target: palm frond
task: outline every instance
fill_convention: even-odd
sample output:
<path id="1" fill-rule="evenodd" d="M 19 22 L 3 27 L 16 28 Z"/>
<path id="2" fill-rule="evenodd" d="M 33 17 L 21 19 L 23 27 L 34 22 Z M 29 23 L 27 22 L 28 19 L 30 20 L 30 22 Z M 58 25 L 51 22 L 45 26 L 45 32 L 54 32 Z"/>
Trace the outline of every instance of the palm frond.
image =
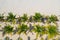
<path id="1" fill-rule="evenodd" d="M 21 17 L 23 22 L 27 21 L 28 19 L 27 14 L 25 14 Z"/>
<path id="2" fill-rule="evenodd" d="M 14 16 L 12 12 L 11 11 L 9 14 L 8 12 L 7 21 L 12 22 L 10 21 L 14 21 L 14 20 L 16 16 L 15 14 Z"/>
<path id="3" fill-rule="evenodd" d="M 35 21 L 38 22 L 36 21 L 41 21 L 42 15 L 39 13 L 35 13 L 35 15 L 33 17 L 34 21 Z"/>
<path id="4" fill-rule="evenodd" d="M 9 25 L 7 25 L 3 28 L 3 33 L 4 31 L 6 35 L 7 32 L 8 34 L 13 32 L 13 27 Z"/>
<path id="5" fill-rule="evenodd" d="M 48 34 L 50 38 L 55 37 L 57 34 L 58 36 L 58 31 L 56 26 L 52 25 L 49 27 L 48 28 Z"/>
<path id="6" fill-rule="evenodd" d="M 36 33 L 36 37 L 37 39 L 39 34 L 40 36 L 40 37 L 46 33 L 45 27 L 38 25 L 37 24 L 34 28 L 34 32 Z"/>
<path id="7" fill-rule="evenodd" d="M 54 22 L 58 21 L 58 20 L 57 16 L 53 15 L 52 14 L 49 18 L 49 22 Z"/>
<path id="8" fill-rule="evenodd" d="M 28 31 L 28 26 L 24 24 L 20 25 L 18 27 L 18 32 L 19 34 L 24 33 L 26 33 L 27 29 Z"/>

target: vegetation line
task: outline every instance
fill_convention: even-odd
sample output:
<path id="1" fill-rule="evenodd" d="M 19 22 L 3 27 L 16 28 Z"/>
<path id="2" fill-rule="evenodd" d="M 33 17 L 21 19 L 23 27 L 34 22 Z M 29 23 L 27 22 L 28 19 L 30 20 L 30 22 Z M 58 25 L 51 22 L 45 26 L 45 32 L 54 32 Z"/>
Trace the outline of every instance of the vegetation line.
<path id="1" fill-rule="evenodd" d="M 55 15 L 46 16 L 42 15 L 39 13 L 35 13 L 35 15 L 27 17 L 29 16 L 27 14 L 23 14 L 23 16 L 20 16 L 16 18 L 16 14 L 15 16 L 11 11 L 10 14 L 9 12 L 7 16 L 4 16 L 4 14 L 0 14 L 0 22 L 4 23 L 4 21 L 6 25 L 2 28 L 2 25 L 0 25 L 0 26 L 2 29 L 1 28 L 0 33 L 2 30 L 3 34 L 4 37 L 5 34 L 9 34 L 10 36 L 10 34 L 15 35 L 13 34 L 18 34 L 19 36 L 18 40 L 23 40 L 20 36 L 22 33 L 26 35 L 30 33 L 28 32 L 33 33 L 33 32 L 36 33 L 36 37 L 35 40 L 37 40 L 39 36 L 41 39 L 41 40 L 45 40 L 44 39 L 42 36 L 46 35 L 44 34 L 48 35 L 46 39 L 47 40 L 53 39 L 59 35 L 60 33 L 58 29 L 58 26 L 57 21 L 59 21 L 58 17 Z M 15 25 L 16 23 L 17 27 L 12 26 L 12 24 Z M 43 23 L 41 26 L 40 23 Z M 29 36 L 28 38 L 30 39 Z M 11 24 L 8 24 L 9 23 Z M 33 23 L 33 24 L 32 25 L 32 23 Z M 51 23 L 52 23 L 52 24 L 51 25 Z M 44 24 L 44 25 L 43 26 L 43 24 Z M 47 24 L 47 25 L 46 26 L 46 24 Z M 28 27 L 28 25 L 29 25 L 29 26 Z M 14 30 L 14 28 L 15 28 L 15 29 Z"/>

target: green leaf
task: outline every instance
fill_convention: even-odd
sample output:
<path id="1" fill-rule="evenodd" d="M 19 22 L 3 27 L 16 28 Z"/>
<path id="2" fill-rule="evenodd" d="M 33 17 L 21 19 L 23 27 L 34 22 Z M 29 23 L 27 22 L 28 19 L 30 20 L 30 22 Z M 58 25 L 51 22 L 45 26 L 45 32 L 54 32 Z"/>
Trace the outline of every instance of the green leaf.
<path id="1" fill-rule="evenodd" d="M 28 19 L 27 14 L 25 14 L 21 17 L 23 22 L 27 21 Z"/>
<path id="2" fill-rule="evenodd" d="M 35 13 L 34 17 L 33 15 L 34 21 L 40 21 L 40 20 L 42 17 L 43 16 L 39 13 Z"/>
<path id="3" fill-rule="evenodd" d="M 13 27 L 12 27 L 9 25 L 8 25 L 4 27 L 3 30 L 5 33 L 12 33 L 13 31 Z"/>
<path id="4" fill-rule="evenodd" d="M 58 21 L 58 20 L 57 16 L 53 15 L 52 14 L 49 18 L 49 22 L 54 22 Z"/>
<path id="5" fill-rule="evenodd" d="M 48 33 L 50 37 L 51 38 L 56 36 L 57 34 L 58 36 L 58 31 L 56 26 L 50 25 L 52 26 L 48 27 Z"/>
<path id="6" fill-rule="evenodd" d="M 27 29 L 28 31 L 28 26 L 24 24 L 20 25 L 18 27 L 18 32 L 19 34 L 24 33 L 26 33 Z"/>
<path id="7" fill-rule="evenodd" d="M 9 13 L 8 14 L 7 19 L 9 22 L 14 21 L 14 20 L 16 16 L 15 14 L 14 16 L 12 12 L 11 12 Z"/>

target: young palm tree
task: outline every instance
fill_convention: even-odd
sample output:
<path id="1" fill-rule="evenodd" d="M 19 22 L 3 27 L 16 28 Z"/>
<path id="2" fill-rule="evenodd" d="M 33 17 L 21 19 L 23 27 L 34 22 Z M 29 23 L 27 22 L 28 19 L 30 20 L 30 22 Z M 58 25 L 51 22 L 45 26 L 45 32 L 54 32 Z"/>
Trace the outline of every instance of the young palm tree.
<path id="1" fill-rule="evenodd" d="M 24 24 L 20 25 L 18 27 L 18 32 L 19 34 L 24 33 L 26 33 L 27 29 L 28 31 L 28 26 Z"/>
<path id="2" fill-rule="evenodd" d="M 28 26 L 24 24 L 18 26 L 18 31 L 17 31 L 19 35 L 19 39 L 20 37 L 21 32 L 22 33 L 26 34 L 27 30 L 28 30 Z"/>
<path id="3" fill-rule="evenodd" d="M 27 14 L 25 14 L 21 17 L 23 22 L 27 21 L 28 19 Z"/>
<path id="4" fill-rule="evenodd" d="M 4 21 L 4 14 L 0 14 L 0 21 Z"/>
<path id="5" fill-rule="evenodd" d="M 14 13 L 11 12 L 9 14 L 8 12 L 7 20 L 5 21 L 11 22 L 15 22 L 15 17 L 17 16 L 12 14 Z"/>
<path id="6" fill-rule="evenodd" d="M 53 25 L 52 24 L 49 28 L 48 26 L 48 37 L 49 39 L 57 36 L 58 35 L 59 35 L 57 27 Z"/>
<path id="7" fill-rule="evenodd" d="M 6 25 L 3 29 L 3 36 L 5 34 L 9 34 L 13 32 L 13 27 L 9 25 Z"/>
<path id="8" fill-rule="evenodd" d="M 43 39 L 42 36 L 42 35 L 46 33 L 45 27 L 38 25 L 37 24 L 34 28 L 34 30 L 36 33 L 36 39 L 34 40 L 37 40 L 38 36 L 39 34 L 42 40 Z"/>
<path id="9" fill-rule="evenodd" d="M 35 16 L 34 14 L 33 18 L 35 22 L 41 21 L 42 15 L 39 13 L 35 13 Z"/>
<path id="10" fill-rule="evenodd" d="M 53 15 L 50 16 L 48 21 L 50 22 L 54 22 L 53 23 L 57 21 L 58 21 L 58 20 L 57 16 Z"/>

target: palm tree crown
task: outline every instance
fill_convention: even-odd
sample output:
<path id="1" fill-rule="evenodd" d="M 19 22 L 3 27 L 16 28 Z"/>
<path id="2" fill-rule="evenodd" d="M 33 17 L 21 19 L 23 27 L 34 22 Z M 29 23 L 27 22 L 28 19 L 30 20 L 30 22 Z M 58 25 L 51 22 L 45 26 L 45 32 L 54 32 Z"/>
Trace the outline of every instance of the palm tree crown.
<path id="1" fill-rule="evenodd" d="M 33 16 L 35 22 L 36 21 L 41 21 L 42 15 L 39 13 L 35 13 L 35 16 Z"/>
<path id="2" fill-rule="evenodd" d="M 8 33 L 12 33 L 13 31 L 13 27 L 9 25 L 7 25 L 3 28 L 3 32 Z"/>
<path id="3" fill-rule="evenodd" d="M 10 16 L 7 16 L 7 20 L 9 21 L 13 21 L 15 18 L 17 16 L 12 14 L 14 13 L 10 12 L 8 15 Z"/>
<path id="4" fill-rule="evenodd" d="M 58 20 L 57 16 L 53 15 L 52 14 L 49 18 L 49 22 L 54 22 L 58 21 Z"/>
<path id="5" fill-rule="evenodd" d="M 19 34 L 24 33 L 26 33 L 27 29 L 28 31 L 28 26 L 24 24 L 20 25 L 18 27 L 18 32 Z"/>
<path id="6" fill-rule="evenodd" d="M 48 28 L 48 33 L 50 37 L 54 37 L 54 36 L 58 35 L 58 30 L 56 26 L 52 25 L 49 27 Z"/>
<path id="7" fill-rule="evenodd" d="M 25 14 L 21 17 L 23 22 L 27 21 L 28 17 L 27 18 L 27 14 Z"/>

